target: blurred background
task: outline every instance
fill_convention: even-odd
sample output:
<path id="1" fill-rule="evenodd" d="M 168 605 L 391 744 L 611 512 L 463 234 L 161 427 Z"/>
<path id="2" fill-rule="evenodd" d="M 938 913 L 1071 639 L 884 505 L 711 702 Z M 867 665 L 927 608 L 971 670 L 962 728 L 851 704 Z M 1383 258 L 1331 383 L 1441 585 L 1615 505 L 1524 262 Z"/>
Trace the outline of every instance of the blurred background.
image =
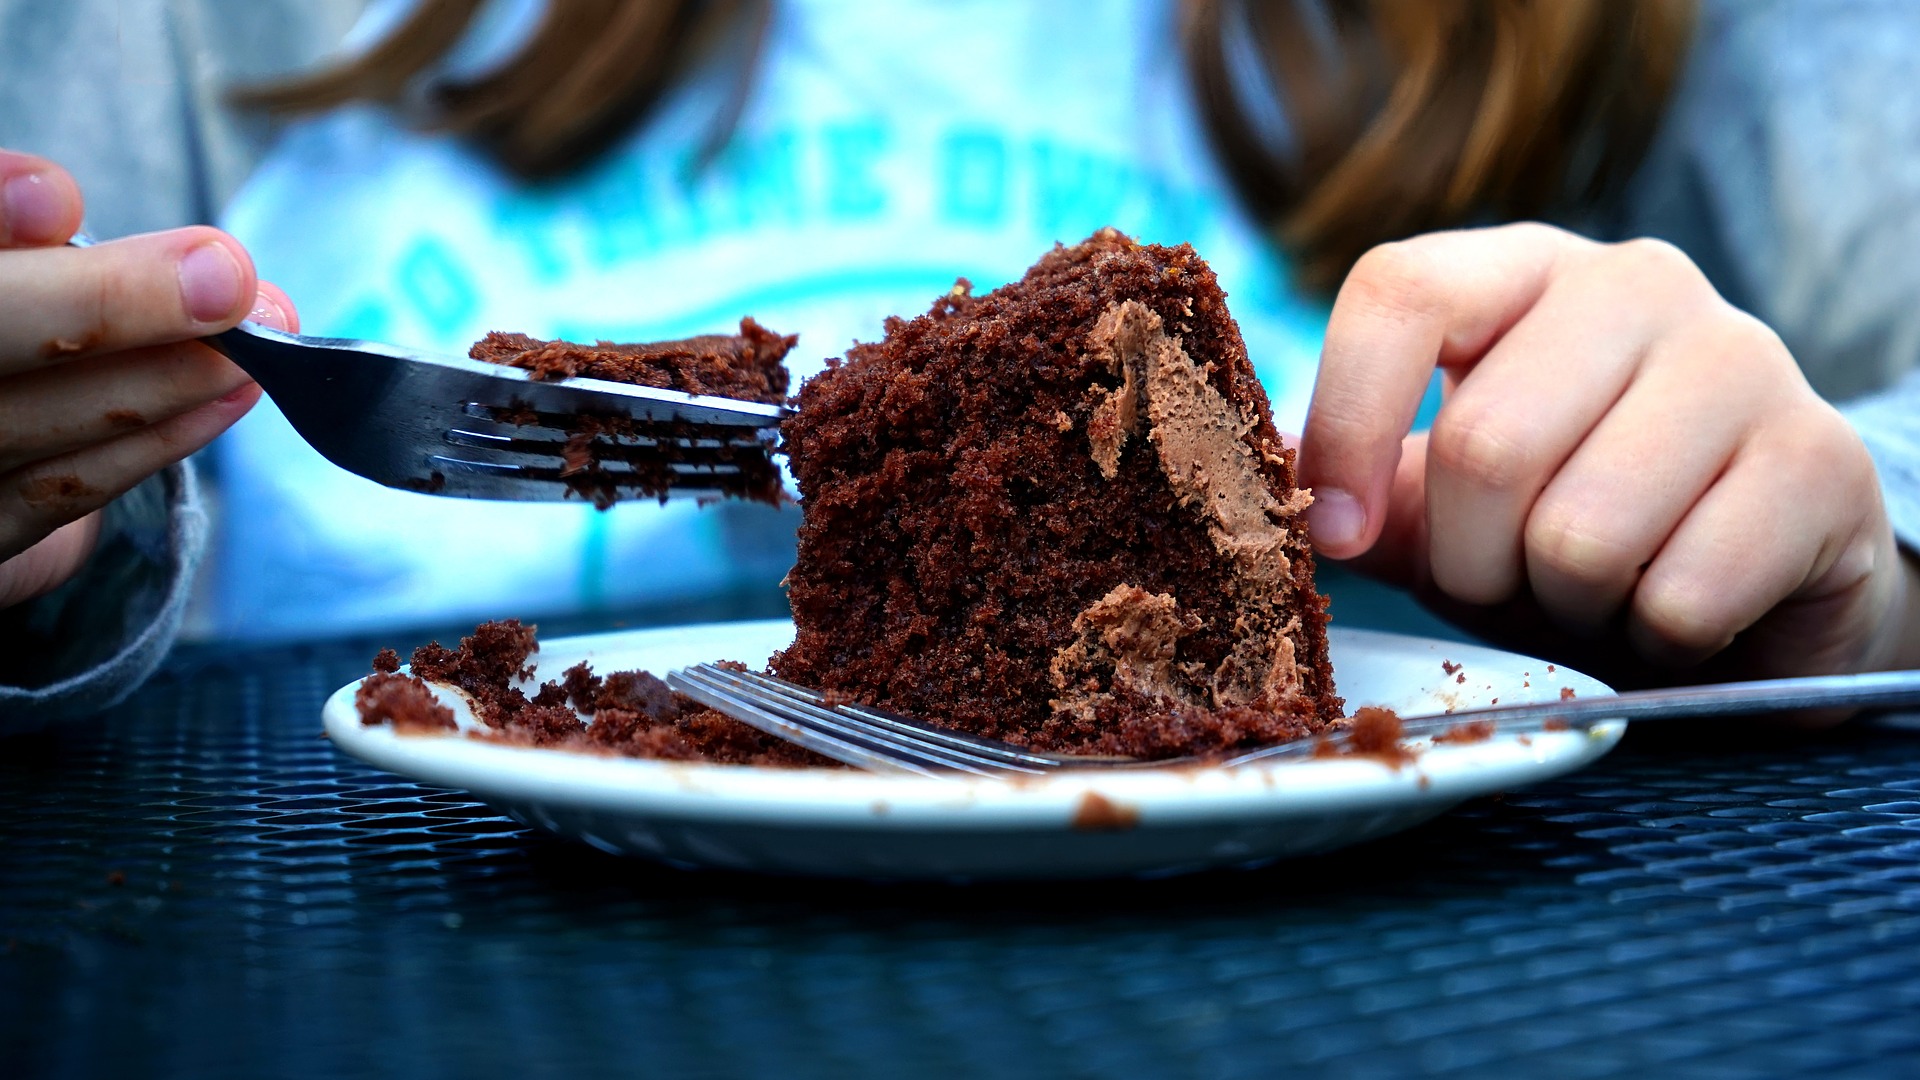
<path id="1" fill-rule="evenodd" d="M 813 0 L 0 0 L 0 145 L 46 155 L 74 172 L 88 199 L 87 227 L 102 237 L 205 221 L 227 227 L 300 308 L 305 331 L 459 353 L 490 329 L 583 340 L 639 341 L 732 330 L 746 314 L 801 341 L 789 361 L 797 382 L 895 317 L 918 314 L 963 276 L 980 292 L 1018 277 L 1043 251 L 1111 224 L 1147 242 L 1192 244 L 1220 275 L 1283 432 L 1301 428 L 1331 294 L 1350 261 L 1373 243 L 1438 227 L 1540 217 L 1601 237 L 1653 234 L 1679 242 L 1728 296 L 1779 327 L 1821 388 L 1841 399 L 1877 390 L 1913 362 L 1920 326 L 1882 268 L 1912 229 L 1915 155 L 1885 134 L 1915 127 L 1902 76 L 1917 34 L 1910 5 L 1531 0 L 1099 0 L 1070 4 L 983 0 L 875 5 Z M 748 505 L 498 505 L 387 490 L 325 464 L 265 401 L 199 461 L 210 480 L 216 533 L 187 626 L 196 638 L 271 640 L 470 619 L 708 610 L 777 615 L 798 510 Z"/>

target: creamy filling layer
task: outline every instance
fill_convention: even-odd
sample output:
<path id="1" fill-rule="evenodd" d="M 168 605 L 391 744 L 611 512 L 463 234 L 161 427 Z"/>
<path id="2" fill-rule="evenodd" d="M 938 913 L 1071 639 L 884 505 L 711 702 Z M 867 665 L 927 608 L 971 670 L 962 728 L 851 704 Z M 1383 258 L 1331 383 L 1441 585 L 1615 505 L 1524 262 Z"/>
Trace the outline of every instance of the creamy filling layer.
<path id="1" fill-rule="evenodd" d="M 1201 706 L 1257 705 L 1282 699 L 1300 684 L 1294 639 L 1301 625 L 1284 607 L 1291 598 L 1288 519 L 1310 505 L 1311 493 L 1296 490 L 1284 503 L 1270 491 L 1257 452 L 1245 439 L 1259 421 L 1250 404 L 1236 406 L 1210 384 L 1208 368 L 1193 360 L 1152 309 L 1130 299 L 1107 308 L 1089 335 L 1087 348 L 1121 384 L 1097 394 L 1086 426 L 1092 456 L 1103 477 L 1115 479 L 1123 452 L 1142 426 L 1177 500 L 1204 515 L 1212 544 L 1236 566 L 1234 649 L 1212 672 L 1186 672 L 1176 659 L 1180 639 L 1200 628 L 1197 618 L 1180 611 L 1175 597 L 1120 584 L 1075 618 L 1075 640 L 1055 653 L 1051 674 L 1063 697 L 1053 703 L 1056 710 L 1082 711 L 1104 686 Z M 1210 701 L 1198 701 L 1190 686 L 1203 681 Z"/>

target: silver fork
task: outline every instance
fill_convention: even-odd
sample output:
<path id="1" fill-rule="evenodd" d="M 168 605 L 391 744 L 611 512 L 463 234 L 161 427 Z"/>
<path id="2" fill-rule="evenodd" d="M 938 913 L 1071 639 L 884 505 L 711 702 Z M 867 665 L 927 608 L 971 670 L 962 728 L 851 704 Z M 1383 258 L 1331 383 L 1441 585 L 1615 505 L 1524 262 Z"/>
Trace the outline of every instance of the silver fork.
<path id="1" fill-rule="evenodd" d="M 1219 759 L 1183 758 L 1156 761 L 1044 753 L 939 727 L 876 708 L 832 702 L 822 694 L 770 677 L 703 664 L 668 673 L 668 687 L 738 720 L 843 763 L 875 771 L 937 775 L 957 772 L 983 776 L 1036 775 L 1065 769 L 1166 767 L 1206 760 L 1220 767 L 1316 755 L 1325 743 L 1338 750 L 1350 745 L 1352 730 L 1344 728 Z M 1582 731 L 1607 720 L 1644 720 L 1743 715 L 1810 708 L 1875 707 L 1920 704 L 1920 670 L 1726 683 L 1625 692 L 1618 695 L 1462 710 L 1401 718 L 1403 741 L 1443 735 L 1465 725 L 1492 724 L 1492 729 L 1463 728 L 1463 734 L 1494 730 L 1507 734 L 1541 731 L 1557 724 Z"/>
<path id="2" fill-rule="evenodd" d="M 622 495 L 711 499 L 738 493 L 752 475 L 773 467 L 766 457 L 787 407 L 583 378 L 543 381 L 522 369 L 360 340 L 301 336 L 247 322 L 205 340 L 257 380 L 299 434 L 330 462 L 385 486 L 456 497 L 505 500 L 560 500 L 610 487 Z M 581 417 L 615 420 L 634 434 L 595 436 L 589 448 L 594 471 L 586 477 L 566 460 L 571 426 Z M 92 247 L 93 239 L 79 233 L 70 245 Z"/>

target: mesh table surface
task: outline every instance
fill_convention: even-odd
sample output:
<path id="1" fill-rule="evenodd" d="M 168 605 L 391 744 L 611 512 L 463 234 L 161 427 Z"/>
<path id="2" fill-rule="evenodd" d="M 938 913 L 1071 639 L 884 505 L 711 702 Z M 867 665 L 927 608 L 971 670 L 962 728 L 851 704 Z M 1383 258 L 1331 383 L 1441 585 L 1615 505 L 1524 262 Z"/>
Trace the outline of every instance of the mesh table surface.
<path id="1" fill-rule="evenodd" d="M 229 653 L 189 648 L 127 705 L 89 725 L 0 743 L 0 1075 L 551 1077 L 588 1075 L 829 1077 L 964 1074 L 1014 1077 L 1545 1076 L 1920 1075 L 1920 733 L 1870 729 L 1732 751 L 1633 736 L 1596 768 L 1537 788 L 1471 803 L 1420 829 L 1346 852 L 1259 870 L 1161 881 L 1027 887 L 877 886 L 678 871 L 614 857 L 523 829 L 459 793 L 421 787 L 345 758 L 318 735 L 318 708 L 331 689 L 364 672 L 374 641 Z"/>

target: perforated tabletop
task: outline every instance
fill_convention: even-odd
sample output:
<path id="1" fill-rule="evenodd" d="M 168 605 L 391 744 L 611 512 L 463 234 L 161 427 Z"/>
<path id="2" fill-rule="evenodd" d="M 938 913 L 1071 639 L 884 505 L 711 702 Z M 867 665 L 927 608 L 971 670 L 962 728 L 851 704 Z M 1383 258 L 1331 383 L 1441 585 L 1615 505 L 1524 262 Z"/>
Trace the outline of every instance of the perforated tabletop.
<path id="1" fill-rule="evenodd" d="M 127 705 L 93 723 L 0 744 L 0 1073 L 9 1076 L 741 1076 L 1270 1077 L 1300 1071 L 1333 1076 L 1644 1076 L 1920 1075 L 1920 732 L 1863 729 L 1736 750 L 1633 735 L 1599 767 L 1538 788 L 1472 803 L 1408 834 L 1341 853 L 1252 872 L 1064 887 L 869 886 L 679 871 L 616 858 L 521 828 L 459 793 L 423 788 L 346 759 L 318 734 L 318 709 L 330 690 L 365 671 L 372 640 L 250 652 L 186 649 Z"/>

